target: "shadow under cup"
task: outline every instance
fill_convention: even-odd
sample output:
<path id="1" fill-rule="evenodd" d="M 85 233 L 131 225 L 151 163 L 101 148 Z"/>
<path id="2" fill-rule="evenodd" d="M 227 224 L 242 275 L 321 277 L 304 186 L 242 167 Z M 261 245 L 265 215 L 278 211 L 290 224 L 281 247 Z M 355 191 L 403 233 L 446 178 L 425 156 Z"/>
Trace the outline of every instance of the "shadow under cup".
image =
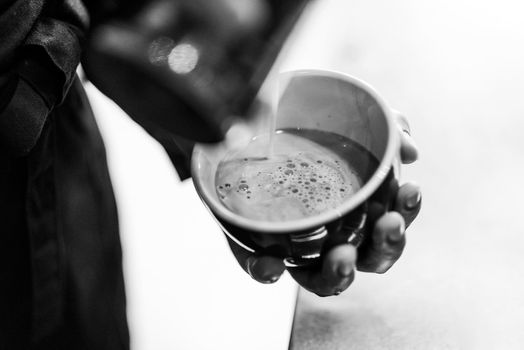
<path id="1" fill-rule="evenodd" d="M 247 250 L 284 259 L 287 264 L 296 266 L 314 263 L 327 250 L 336 244 L 349 243 L 357 246 L 365 243 L 377 219 L 392 206 L 398 189 L 398 169 L 399 133 L 391 112 L 382 99 L 370 86 L 355 78 L 338 72 L 312 70 L 285 72 L 282 80 L 289 82 L 279 102 L 276 124 L 276 130 L 311 130 L 334 134 L 333 139 L 344 139 L 361 149 L 372 159 L 362 167 L 360 175 L 362 182 L 360 189 L 345 198 L 337 207 L 313 216 L 282 222 L 262 221 L 243 217 L 224 206 L 218 197 L 215 180 L 218 165 L 232 150 L 226 142 L 214 145 L 196 144 L 192 160 L 192 174 L 195 187 L 200 197 L 229 238 Z M 350 165 L 353 160 L 347 159 Z"/>

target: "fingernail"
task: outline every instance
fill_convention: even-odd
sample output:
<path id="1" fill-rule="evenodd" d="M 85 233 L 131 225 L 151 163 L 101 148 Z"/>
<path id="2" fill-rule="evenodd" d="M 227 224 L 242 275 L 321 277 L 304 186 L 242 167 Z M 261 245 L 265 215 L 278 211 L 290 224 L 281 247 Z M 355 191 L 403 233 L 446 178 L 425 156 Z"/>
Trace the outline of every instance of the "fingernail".
<path id="1" fill-rule="evenodd" d="M 353 267 L 347 264 L 340 264 L 337 268 L 337 274 L 342 277 L 349 277 L 351 274 L 353 270 Z"/>
<path id="2" fill-rule="evenodd" d="M 398 242 L 402 240 L 405 229 L 405 226 L 403 221 L 402 220 L 399 224 L 399 225 L 397 228 L 390 231 L 387 236 L 389 241 L 394 243 Z"/>
<path id="3" fill-rule="evenodd" d="M 408 197 L 405 204 L 405 207 L 410 210 L 415 208 L 417 206 L 421 199 L 421 193 L 418 189 L 417 192 Z"/>

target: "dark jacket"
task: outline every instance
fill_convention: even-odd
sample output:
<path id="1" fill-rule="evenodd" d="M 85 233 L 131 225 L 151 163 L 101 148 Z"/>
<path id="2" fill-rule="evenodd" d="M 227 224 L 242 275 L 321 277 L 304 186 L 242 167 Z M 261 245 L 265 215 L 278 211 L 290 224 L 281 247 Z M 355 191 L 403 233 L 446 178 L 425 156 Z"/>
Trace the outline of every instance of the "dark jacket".
<path id="1" fill-rule="evenodd" d="M 88 11 L 93 13 L 96 20 L 110 10 L 114 11 L 114 1 L 91 1 L 89 10 L 78 0 L 0 0 L 0 349 L 82 349 L 113 350 L 129 348 L 121 257 L 116 208 L 106 162 L 104 147 L 84 91 L 75 74 L 81 55 L 81 48 L 89 22 Z M 181 155 L 168 147 L 168 152 L 176 162 Z M 96 8 L 97 4 L 108 8 Z"/>

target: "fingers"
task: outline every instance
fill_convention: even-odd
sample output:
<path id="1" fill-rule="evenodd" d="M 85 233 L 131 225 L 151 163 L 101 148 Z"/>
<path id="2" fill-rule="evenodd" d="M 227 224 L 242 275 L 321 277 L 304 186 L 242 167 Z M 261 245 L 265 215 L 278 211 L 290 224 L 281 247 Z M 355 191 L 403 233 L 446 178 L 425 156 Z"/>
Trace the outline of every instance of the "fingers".
<path id="1" fill-rule="evenodd" d="M 257 281 L 261 283 L 267 284 L 276 282 L 284 272 L 285 268 L 284 264 L 282 260 L 274 257 L 268 256 L 258 256 L 252 255 L 246 259 L 246 270 L 251 277 Z"/>
<path id="2" fill-rule="evenodd" d="M 394 210 L 400 214 L 404 219 L 406 229 L 414 220 L 417 216 L 420 210 L 421 206 L 421 194 L 420 187 L 413 183 L 406 183 L 400 187 L 396 198 Z"/>
<path id="3" fill-rule="evenodd" d="M 325 296 L 338 295 L 349 287 L 354 280 L 355 272 L 355 265 L 357 258 L 356 248 L 352 245 L 348 244 L 344 244 L 332 248 L 324 257 L 321 264 L 315 267 L 288 267 L 288 271 L 297 282 L 306 289 L 320 296 Z"/>
<path id="4" fill-rule="evenodd" d="M 410 164 L 414 162 L 418 159 L 418 150 L 416 145 L 410 135 L 405 132 L 401 132 L 401 143 L 400 154 L 402 163 L 406 164 Z"/>
<path id="5" fill-rule="evenodd" d="M 248 251 L 243 248 L 226 236 L 233 254 L 242 268 L 255 280 L 261 283 L 267 284 L 276 282 L 284 272 L 285 266 L 282 260 L 271 256 L 259 256 Z"/>
<path id="6" fill-rule="evenodd" d="M 385 273 L 398 259 L 401 255 L 405 245 L 405 224 L 404 219 L 398 212 L 388 212 L 378 219 L 376 223 L 370 239 L 362 245 L 359 251 L 360 257 L 356 265 L 360 271 L 368 272 Z"/>
<path id="7" fill-rule="evenodd" d="M 400 131 L 401 139 L 401 145 L 400 149 L 401 161 L 405 164 L 409 164 L 415 162 L 418 158 L 418 149 L 414 141 L 411 136 L 411 130 L 407 118 L 398 112 L 395 111 L 396 116 Z"/>

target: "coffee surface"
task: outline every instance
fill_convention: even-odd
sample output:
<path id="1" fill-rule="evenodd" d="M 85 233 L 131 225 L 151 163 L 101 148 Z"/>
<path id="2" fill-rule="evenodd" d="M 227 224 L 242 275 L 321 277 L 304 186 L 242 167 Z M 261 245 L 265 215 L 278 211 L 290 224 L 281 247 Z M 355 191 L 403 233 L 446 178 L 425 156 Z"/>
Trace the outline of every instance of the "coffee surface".
<path id="1" fill-rule="evenodd" d="M 293 220 L 316 215 L 335 208 L 360 188 L 365 180 L 369 165 L 368 157 L 364 154 L 359 146 L 347 139 L 331 133 L 309 130 L 280 130 L 273 137 L 273 155 L 268 159 L 266 152 L 268 140 L 262 137 L 253 139 L 246 148 L 227 155 L 218 166 L 215 181 L 218 196 L 223 204 L 232 211 L 247 218 L 272 222 Z"/>

